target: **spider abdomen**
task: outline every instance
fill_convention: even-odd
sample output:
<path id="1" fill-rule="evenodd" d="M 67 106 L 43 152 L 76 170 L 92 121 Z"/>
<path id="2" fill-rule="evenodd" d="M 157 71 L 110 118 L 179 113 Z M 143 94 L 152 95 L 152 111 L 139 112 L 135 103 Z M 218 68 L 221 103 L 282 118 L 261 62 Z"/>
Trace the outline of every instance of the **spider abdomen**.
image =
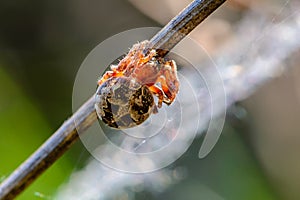
<path id="1" fill-rule="evenodd" d="M 127 77 L 111 77 L 98 87 L 96 94 L 96 101 L 95 106 L 98 116 L 103 122 L 109 126 L 114 128 L 121 129 L 133 127 L 142 123 L 149 117 L 153 110 L 154 104 L 154 99 L 152 93 L 146 85 L 142 85 L 131 78 Z"/>

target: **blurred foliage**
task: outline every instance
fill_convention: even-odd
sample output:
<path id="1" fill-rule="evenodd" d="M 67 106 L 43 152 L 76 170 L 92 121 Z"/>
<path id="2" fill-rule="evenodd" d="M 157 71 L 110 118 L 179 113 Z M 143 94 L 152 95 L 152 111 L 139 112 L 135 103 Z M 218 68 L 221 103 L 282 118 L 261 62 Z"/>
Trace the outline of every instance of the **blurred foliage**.
<path id="1" fill-rule="evenodd" d="M 0 96 L 0 172 L 0 176 L 2 179 L 7 176 L 32 153 L 47 139 L 46 133 L 50 134 L 52 132 L 43 115 L 34 104 L 34 103 L 20 88 L 17 83 L 14 82 L 5 71 L 1 65 L 0 68 L 0 90 L 3 95 Z M 27 200 L 38 198 L 35 194 L 51 195 L 63 181 L 73 168 L 67 158 L 65 158 L 60 160 L 44 174 L 19 197 L 19 199 Z"/>
<path id="2" fill-rule="evenodd" d="M 189 200 L 204 199 L 216 200 L 220 199 L 241 200 L 239 199 L 248 200 L 258 199 L 269 200 L 275 199 L 275 194 L 260 168 L 259 164 L 254 155 L 247 146 L 244 139 L 235 128 L 228 124 L 227 124 L 219 141 L 211 153 L 205 159 L 200 159 L 197 157 L 202 139 L 197 139 L 183 158 L 178 160 L 177 165 L 182 165 L 187 167 L 189 178 L 181 182 L 171 190 L 179 191 L 175 194 L 171 192 L 166 192 L 167 196 L 163 199 L 184 199 L 184 197 Z"/>
<path id="3" fill-rule="evenodd" d="M 275 192 L 269 183 L 260 167 L 259 163 L 257 162 L 254 154 L 250 151 L 245 142 L 245 138 L 239 134 L 240 129 L 243 122 L 239 122 L 239 127 L 236 127 L 226 123 L 226 125 L 220 139 L 211 153 L 202 160 L 197 157 L 203 138 L 197 138 L 187 152 L 178 160 L 173 165 L 173 167 L 182 167 L 186 172 L 186 179 L 183 180 L 157 195 L 158 194 L 147 193 L 141 192 L 136 195 L 136 199 L 167 199 L 180 200 L 184 199 L 191 200 L 197 200 L 201 199 L 208 200 L 222 200 L 226 199 L 233 200 L 252 200 L 256 199 L 263 200 L 271 200 L 278 199 Z"/>

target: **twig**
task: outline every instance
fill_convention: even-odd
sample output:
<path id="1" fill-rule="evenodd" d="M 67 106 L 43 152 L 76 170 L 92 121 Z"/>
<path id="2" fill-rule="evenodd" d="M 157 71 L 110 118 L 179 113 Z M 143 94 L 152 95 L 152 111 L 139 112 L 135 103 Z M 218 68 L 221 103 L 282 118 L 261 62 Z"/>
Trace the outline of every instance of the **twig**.
<path id="1" fill-rule="evenodd" d="M 160 31 L 149 41 L 153 45 L 152 48 L 155 48 L 158 56 L 163 57 L 168 53 L 168 49 L 169 51 L 187 35 L 198 25 L 205 19 L 221 5 L 227 0 L 195 0 L 187 7 L 180 13 L 175 17 Z"/>
<path id="2" fill-rule="evenodd" d="M 78 132 L 82 132 L 91 126 L 97 119 L 97 118 L 94 108 L 94 99 L 92 96 L 88 101 L 51 136 L 45 143 L 18 168 L 0 185 L 0 199 L 13 199 L 35 180 L 35 179 L 58 159 L 78 138 Z M 195 0 L 179 14 L 173 19 L 158 33 L 150 40 L 150 44 L 152 44 L 152 48 L 160 49 L 158 52 L 158 56 L 164 57 L 168 52 L 170 50 L 216 9 L 227 0 Z"/>
<path id="3" fill-rule="evenodd" d="M 13 199 L 35 180 L 39 175 L 49 167 L 78 139 L 78 135 L 77 131 L 82 132 L 93 124 L 97 118 L 94 108 L 94 98 L 92 97 L 70 118 L 32 155 L 19 167 L 0 185 L 0 199 Z M 76 130 L 79 128 L 81 130 Z"/>

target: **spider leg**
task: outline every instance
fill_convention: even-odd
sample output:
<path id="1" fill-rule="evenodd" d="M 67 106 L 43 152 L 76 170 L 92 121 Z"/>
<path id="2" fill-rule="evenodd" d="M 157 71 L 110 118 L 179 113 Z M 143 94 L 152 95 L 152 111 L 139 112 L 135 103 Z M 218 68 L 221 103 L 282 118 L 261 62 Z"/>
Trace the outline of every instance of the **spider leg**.
<path id="1" fill-rule="evenodd" d="M 164 100 L 164 94 L 162 90 L 156 86 L 154 85 L 153 85 L 149 87 L 150 91 L 155 94 L 158 98 L 158 103 L 157 107 L 160 108 L 162 107 L 162 103 Z"/>
<path id="2" fill-rule="evenodd" d="M 132 53 L 130 53 L 124 57 L 119 63 L 116 67 L 115 65 L 113 70 L 120 71 L 118 72 L 122 71 L 126 70 L 126 69 L 131 62 L 132 60 L 131 56 L 132 58 Z"/>
<path id="3" fill-rule="evenodd" d="M 164 95 L 163 102 L 166 103 L 168 105 L 170 105 L 173 101 L 175 97 L 176 94 L 174 95 L 171 93 L 167 85 L 166 81 L 164 77 L 160 76 L 157 80 L 157 83 L 158 81 L 161 85 L 162 90 L 165 96 Z"/>
<path id="4" fill-rule="evenodd" d="M 164 102 L 169 105 L 173 102 L 179 90 L 179 83 L 177 75 L 177 68 L 176 63 L 172 60 L 166 62 L 162 70 L 162 75 L 158 78 L 158 82 L 162 83 L 161 84 L 161 87 L 163 91 L 167 98 L 164 99 Z"/>
<path id="5" fill-rule="evenodd" d="M 123 76 L 123 73 L 122 72 L 112 71 L 106 71 L 102 77 L 101 76 L 101 80 L 100 78 L 97 83 L 98 83 L 99 86 L 103 83 L 108 79 L 112 77 L 118 77 Z"/>

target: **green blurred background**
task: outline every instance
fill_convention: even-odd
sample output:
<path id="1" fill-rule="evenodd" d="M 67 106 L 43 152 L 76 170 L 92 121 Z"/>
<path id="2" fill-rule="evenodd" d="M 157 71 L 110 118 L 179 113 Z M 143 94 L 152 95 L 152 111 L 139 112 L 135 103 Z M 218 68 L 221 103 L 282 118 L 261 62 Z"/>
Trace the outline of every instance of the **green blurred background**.
<path id="1" fill-rule="evenodd" d="M 63 122 L 72 112 L 71 107 L 72 101 L 71 97 L 73 84 L 77 70 L 85 57 L 96 45 L 108 37 L 125 30 L 138 27 L 151 26 L 162 26 L 145 15 L 130 3 L 122 0 L 104 1 L 73 1 L 1 0 L 0 5 L 0 116 L 0 182 L 6 177 L 49 137 Z M 291 195 L 290 191 L 282 190 L 281 180 L 274 178 L 263 161 L 264 157 L 255 151 L 256 145 L 252 137 L 254 124 L 251 113 L 241 118 L 229 113 L 224 131 L 215 149 L 207 158 L 200 161 L 197 157 L 202 138 L 196 139 L 191 147 L 174 165 L 186 166 L 188 174 L 186 179 L 165 191 L 155 195 L 146 191 L 136 194 L 136 199 L 209 199 L 203 188 L 208 188 L 225 199 L 265 199 L 297 199 L 298 191 Z M 18 198 L 23 200 L 40 199 L 52 199 L 59 186 L 68 179 L 71 173 L 84 165 L 85 161 L 89 156 L 79 141 L 76 145 L 61 158 Z M 231 15 L 222 14 L 233 21 L 238 19 L 245 8 L 241 5 L 230 9 L 227 5 L 226 11 L 235 12 Z M 234 109 L 245 109 L 240 105 L 235 105 Z"/>

